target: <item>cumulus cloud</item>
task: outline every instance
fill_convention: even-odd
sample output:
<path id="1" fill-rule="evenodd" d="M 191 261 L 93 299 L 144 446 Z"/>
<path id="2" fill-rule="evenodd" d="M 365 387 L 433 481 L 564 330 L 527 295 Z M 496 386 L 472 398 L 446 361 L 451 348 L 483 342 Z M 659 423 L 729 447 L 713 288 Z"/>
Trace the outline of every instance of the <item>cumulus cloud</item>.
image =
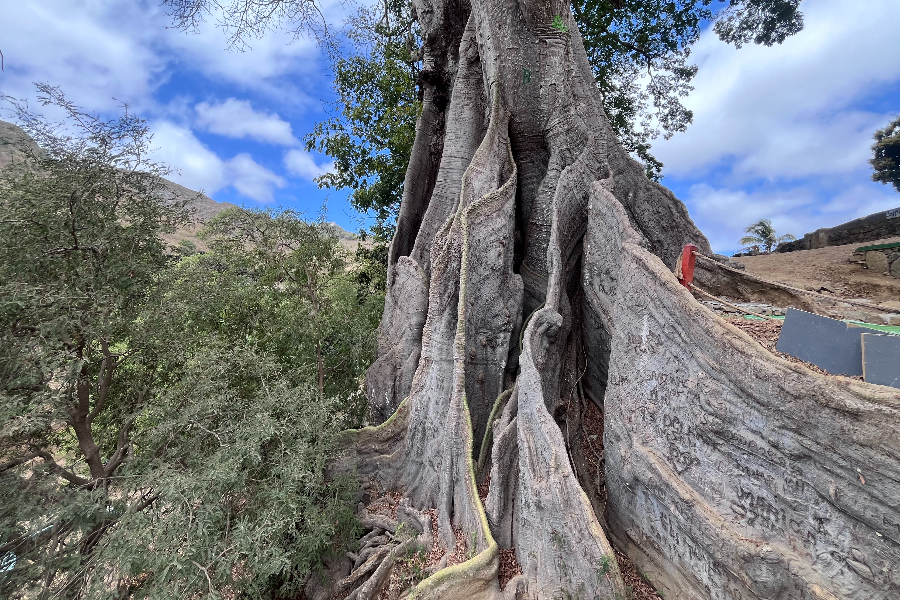
<path id="1" fill-rule="evenodd" d="M 0 86 L 3 92 L 19 98 L 33 95 L 32 81 L 44 81 L 60 86 L 78 104 L 90 110 L 113 111 L 122 100 L 143 114 L 162 111 L 154 95 L 176 71 L 188 71 L 213 81 L 236 86 L 304 110 L 319 106 L 304 90 L 321 83 L 322 67 L 321 53 L 315 41 L 302 37 L 295 39 L 291 33 L 275 31 L 258 40 L 252 40 L 247 52 L 226 51 L 227 39 L 213 16 L 200 26 L 198 33 L 187 33 L 170 28 L 172 22 L 159 3 L 146 0 L 123 3 L 110 0 L 43 0 L 39 2 L 12 2 L 5 6 L 0 24 L 0 37 L 5 58 L 5 70 Z"/>
<path id="2" fill-rule="evenodd" d="M 743 236 L 745 227 L 762 219 L 771 219 L 778 234 L 790 233 L 800 237 L 821 227 L 833 226 L 865 215 L 900 206 L 900 196 L 877 184 L 864 182 L 848 185 L 836 192 L 806 184 L 786 186 L 765 186 L 757 191 L 699 183 L 691 185 L 684 199 L 690 209 L 692 218 L 709 239 L 713 248 L 719 253 L 732 253 L 740 248 L 738 241 Z"/>
<path id="3" fill-rule="evenodd" d="M 113 97 L 139 107 L 144 105 L 152 93 L 165 79 L 165 60 L 154 48 L 153 39 L 164 26 L 152 15 L 145 19 L 140 19 L 143 8 L 134 3 L 116 3 L 93 1 L 46 0 L 41 2 L 7 2 L 0 20 L 0 37 L 5 58 L 5 71 L 2 80 L 2 92 L 19 97 L 28 97 L 34 94 L 33 81 L 43 81 L 60 86 L 74 102 L 91 110 L 115 110 L 118 103 Z"/>
<path id="4" fill-rule="evenodd" d="M 229 160 L 227 166 L 231 179 L 231 185 L 240 193 L 259 202 L 269 202 L 273 199 L 272 187 L 282 188 L 287 184 L 283 178 L 255 162 L 249 154 L 242 153 Z"/>
<path id="5" fill-rule="evenodd" d="M 840 0 L 819 0 L 803 4 L 806 25 L 803 32 L 774 47 L 746 46 L 738 50 L 721 43 L 711 31 L 705 31 L 694 50 L 694 59 L 700 68 L 692 94 L 685 104 L 694 111 L 695 120 L 685 133 L 654 143 L 654 152 L 664 164 L 665 183 L 680 193 L 693 218 L 718 252 L 737 251 L 745 227 L 761 219 L 770 218 L 778 232 L 798 235 L 900 205 L 899 195 L 870 181 L 869 159 L 872 133 L 892 117 L 885 109 L 900 109 L 890 97 L 900 86 L 900 38 L 885 24 L 900 20 L 900 3 L 884 0 L 868 3 L 864 12 Z"/>
<path id="6" fill-rule="evenodd" d="M 228 185 L 228 179 L 225 162 L 216 154 L 199 141 L 190 130 L 168 121 L 152 123 L 151 128 L 153 133 L 154 159 L 171 166 L 179 171 L 169 178 L 193 190 L 201 190 L 210 195 Z"/>
<path id="7" fill-rule="evenodd" d="M 243 90 L 274 98 L 284 103 L 306 108 L 317 106 L 319 102 L 306 92 L 319 77 L 322 64 L 320 51 L 314 40 L 303 38 L 294 39 L 290 33 L 274 31 L 257 40 L 251 40 L 246 51 L 227 50 L 227 37 L 212 18 L 200 25 L 197 32 L 182 32 L 169 29 L 163 41 L 173 61 L 178 61 L 182 68 L 200 73 L 208 79 L 234 85 Z"/>
<path id="8" fill-rule="evenodd" d="M 191 189 L 201 190 L 210 195 L 230 185 L 244 196 L 259 202 L 270 202 L 273 198 L 273 188 L 282 188 L 287 184 L 283 178 L 259 164 L 248 153 L 241 153 L 229 160 L 224 160 L 208 148 L 188 129 L 167 121 L 152 123 L 154 135 L 154 159 L 172 166 L 179 171 L 168 178 Z"/>
<path id="9" fill-rule="evenodd" d="M 334 163 L 332 162 L 322 165 L 318 165 L 309 153 L 298 149 L 294 149 L 287 152 L 284 158 L 284 162 L 287 169 L 292 174 L 311 180 L 334 169 Z"/>
<path id="10" fill-rule="evenodd" d="M 706 31 L 694 49 L 694 58 L 700 68 L 693 92 L 685 104 L 694 111 L 695 120 L 686 132 L 656 143 L 653 149 L 666 166 L 665 173 L 677 176 L 705 172 L 714 167 L 725 165 L 731 176 L 744 180 L 755 178 L 793 178 L 819 174 L 846 173 L 866 167 L 873 130 L 887 122 L 889 114 L 860 109 L 863 100 L 900 81 L 900 36 L 886 24 L 900 21 L 900 2 L 884 1 L 867 3 L 865 11 L 842 0 L 820 0 L 804 4 L 805 30 L 781 44 L 770 48 L 750 45 L 737 50 L 719 41 L 711 31 Z"/>
<path id="11" fill-rule="evenodd" d="M 281 119 L 277 114 L 255 111 L 249 101 L 229 98 L 223 102 L 212 104 L 202 102 L 195 106 L 198 125 L 210 132 L 232 138 L 249 138 L 263 142 L 288 146 L 296 145 L 297 141 L 292 132 L 291 124 Z"/>

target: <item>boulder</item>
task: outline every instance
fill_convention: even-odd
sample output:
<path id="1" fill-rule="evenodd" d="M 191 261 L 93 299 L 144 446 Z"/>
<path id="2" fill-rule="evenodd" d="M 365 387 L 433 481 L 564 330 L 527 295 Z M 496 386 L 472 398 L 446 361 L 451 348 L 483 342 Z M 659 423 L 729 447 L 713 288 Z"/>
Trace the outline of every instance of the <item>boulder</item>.
<path id="1" fill-rule="evenodd" d="M 887 257 L 883 252 L 877 250 L 873 251 L 868 251 L 866 254 L 866 264 L 868 269 L 880 274 L 888 272 L 889 268 Z"/>

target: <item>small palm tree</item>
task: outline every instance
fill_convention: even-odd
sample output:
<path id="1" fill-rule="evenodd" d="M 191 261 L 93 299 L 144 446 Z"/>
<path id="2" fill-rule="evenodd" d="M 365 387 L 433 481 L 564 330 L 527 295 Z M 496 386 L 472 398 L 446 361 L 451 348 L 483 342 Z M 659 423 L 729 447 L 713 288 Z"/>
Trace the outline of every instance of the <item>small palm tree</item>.
<path id="1" fill-rule="evenodd" d="M 777 237 L 774 227 L 769 219 L 764 219 L 753 224 L 746 228 L 745 232 L 751 234 L 740 239 L 740 243 L 747 246 L 763 246 L 766 253 L 771 253 L 772 250 L 780 244 L 785 242 L 792 241 L 796 239 L 792 234 L 787 234 Z"/>

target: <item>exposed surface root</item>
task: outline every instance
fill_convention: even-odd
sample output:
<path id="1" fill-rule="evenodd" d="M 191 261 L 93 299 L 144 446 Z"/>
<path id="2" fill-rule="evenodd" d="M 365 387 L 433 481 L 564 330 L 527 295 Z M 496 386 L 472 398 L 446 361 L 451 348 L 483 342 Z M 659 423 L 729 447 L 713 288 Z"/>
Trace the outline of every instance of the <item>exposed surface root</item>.
<path id="1" fill-rule="evenodd" d="M 386 585 L 379 596 L 379 600 L 397 600 L 403 596 L 405 592 L 427 577 L 429 573 L 426 569 L 427 554 L 428 549 L 423 546 L 414 546 L 409 548 L 405 554 L 398 557 Z"/>
<path id="2" fill-rule="evenodd" d="M 615 555 L 622 573 L 622 576 L 626 584 L 632 591 L 631 600 L 655 600 L 663 597 L 641 573 L 626 555 L 616 550 Z"/>
<path id="3" fill-rule="evenodd" d="M 499 551 L 499 566 L 498 577 L 501 590 L 505 588 L 508 582 L 514 577 L 523 573 L 521 566 L 516 557 L 514 548 L 510 549 Z"/>
<path id="4" fill-rule="evenodd" d="M 360 547 L 357 553 L 347 553 L 353 564 L 350 574 L 339 583 L 337 596 L 349 600 L 398 600 L 403 592 L 428 576 L 429 552 L 433 553 L 437 542 L 437 515 L 435 510 L 420 512 L 410 507 L 398 491 L 392 490 L 371 501 L 368 505 L 360 504 L 358 517 L 363 528 L 369 530 L 359 541 Z"/>

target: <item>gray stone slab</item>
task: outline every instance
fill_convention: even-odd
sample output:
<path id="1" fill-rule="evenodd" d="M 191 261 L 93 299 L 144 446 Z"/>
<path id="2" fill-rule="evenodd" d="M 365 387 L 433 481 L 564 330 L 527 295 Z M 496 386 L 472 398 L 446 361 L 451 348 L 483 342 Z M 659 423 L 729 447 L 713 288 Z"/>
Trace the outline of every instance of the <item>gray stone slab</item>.
<path id="1" fill-rule="evenodd" d="M 864 333 L 861 337 L 864 377 L 866 382 L 893 387 L 900 389 L 900 336 L 869 333 Z"/>
<path id="2" fill-rule="evenodd" d="M 841 321 L 789 308 L 776 346 L 777 350 L 813 364 L 832 374 L 855 376 L 863 375 L 862 362 L 862 348 L 860 336 L 864 333 L 879 333 L 878 331 L 863 327 L 847 324 Z"/>

